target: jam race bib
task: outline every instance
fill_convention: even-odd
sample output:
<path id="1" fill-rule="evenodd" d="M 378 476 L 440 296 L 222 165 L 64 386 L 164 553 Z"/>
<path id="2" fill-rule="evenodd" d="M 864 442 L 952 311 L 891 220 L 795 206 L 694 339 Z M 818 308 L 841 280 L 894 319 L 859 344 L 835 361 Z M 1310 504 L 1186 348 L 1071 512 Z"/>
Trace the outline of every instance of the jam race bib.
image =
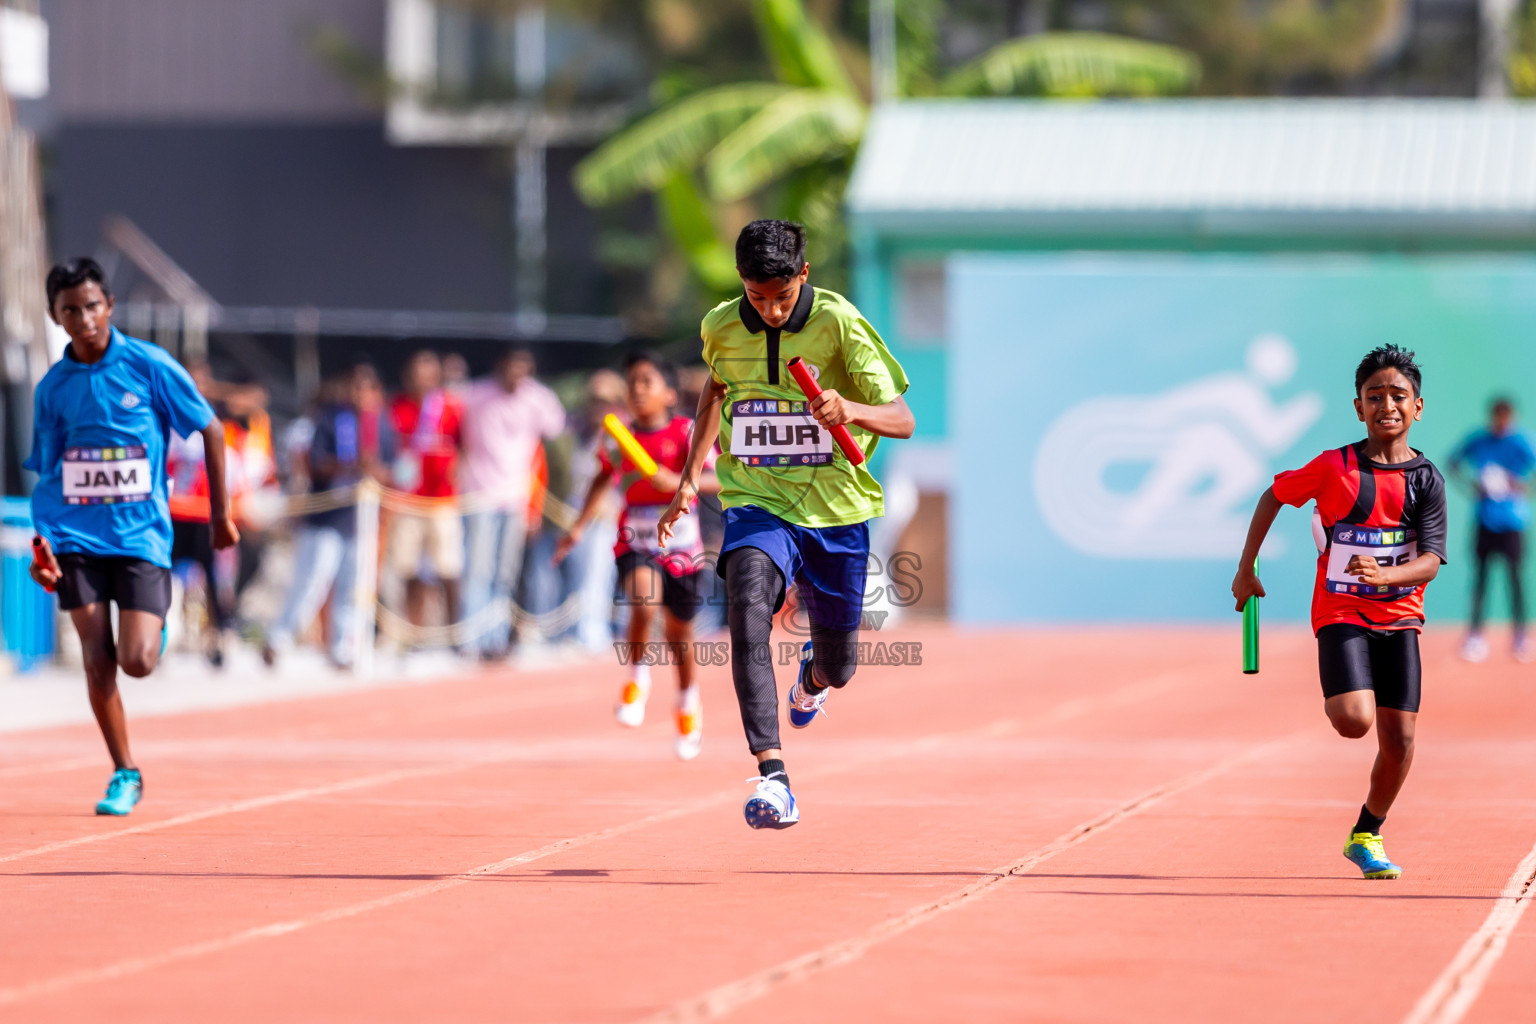
<path id="1" fill-rule="evenodd" d="M 1345 569 L 1353 556 L 1373 557 L 1382 565 L 1401 565 L 1412 561 L 1418 554 L 1414 531 L 1401 528 L 1370 527 L 1337 522 L 1332 528 L 1326 576 L 1326 588 L 1331 593 L 1382 599 L 1392 599 L 1414 591 L 1416 586 L 1375 586 L 1362 583 L 1359 578 L 1346 573 Z"/>
<path id="2" fill-rule="evenodd" d="M 66 503 L 74 505 L 128 503 L 148 500 L 152 493 L 152 469 L 144 446 L 128 446 L 109 448 L 69 448 L 64 451 L 62 470 L 63 497 Z"/>
<path id="3" fill-rule="evenodd" d="M 747 466 L 786 467 L 830 465 L 833 460 L 833 441 L 829 432 L 820 425 L 808 411 L 806 401 L 752 399 L 734 402 L 730 447 L 730 454 Z"/>

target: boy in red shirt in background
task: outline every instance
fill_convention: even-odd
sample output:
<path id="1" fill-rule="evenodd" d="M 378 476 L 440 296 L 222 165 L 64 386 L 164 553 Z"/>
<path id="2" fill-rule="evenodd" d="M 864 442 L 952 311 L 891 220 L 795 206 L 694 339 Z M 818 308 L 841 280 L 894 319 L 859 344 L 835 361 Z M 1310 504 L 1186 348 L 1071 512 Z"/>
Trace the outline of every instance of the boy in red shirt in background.
<path id="1" fill-rule="evenodd" d="M 1326 715 L 1337 732 L 1347 738 L 1363 738 L 1375 723 L 1378 747 L 1367 799 L 1343 853 L 1370 879 L 1396 879 L 1402 870 L 1385 855 L 1379 830 L 1412 765 L 1421 677 L 1418 637 L 1424 622 L 1423 590 L 1446 560 L 1446 504 L 1444 480 L 1434 466 L 1406 442 L 1409 427 L 1422 416 L 1421 373 L 1412 352 L 1388 344 L 1369 352 L 1357 368 L 1355 410 L 1367 427 L 1367 439 L 1324 453 L 1299 470 L 1281 472 L 1258 502 L 1232 589 L 1240 612 L 1250 597 L 1266 593 L 1253 568 L 1259 549 L 1281 506 L 1316 502 L 1312 529 L 1320 553 L 1312 607 Z"/>
<path id="2" fill-rule="evenodd" d="M 558 564 L 579 541 L 588 523 L 595 518 L 613 477 L 621 475 L 625 498 L 615 550 L 621 591 L 632 609 L 628 632 L 630 676 L 615 712 L 620 724 L 636 728 L 643 722 L 651 679 L 646 647 L 656 604 L 663 608 L 664 635 L 679 671 L 676 754 L 685 761 L 698 756 L 702 739 L 702 709 L 694 679 L 692 621 L 700 604 L 698 573 L 703 569 L 704 551 L 696 515 L 680 519 L 676 533 L 663 552 L 656 539 L 659 516 L 675 497 L 691 440 L 694 421 L 673 413 L 677 400 L 676 368 L 653 353 L 639 352 L 627 358 L 624 365 L 634 437 L 658 464 L 657 474 L 646 479 L 616 447 L 601 450 L 599 468 L 588 491 L 580 516 L 555 551 Z M 699 490 L 702 494 L 719 492 L 710 459 Z"/>
<path id="3" fill-rule="evenodd" d="M 463 521 L 456 505 L 458 460 L 462 444 L 463 407 L 458 397 L 443 387 L 443 367 L 436 353 L 424 349 L 412 356 L 403 373 L 404 391 L 392 401 L 389 411 L 398 446 L 393 475 L 396 487 L 418 497 L 435 500 L 436 507 L 394 516 L 389 532 L 388 555 L 391 568 L 406 584 L 407 615 L 414 625 L 424 625 L 428 582 L 422 578 L 423 555 L 436 579 L 442 583 L 449 623 L 460 619 L 459 582 L 464 570 L 465 551 Z"/>

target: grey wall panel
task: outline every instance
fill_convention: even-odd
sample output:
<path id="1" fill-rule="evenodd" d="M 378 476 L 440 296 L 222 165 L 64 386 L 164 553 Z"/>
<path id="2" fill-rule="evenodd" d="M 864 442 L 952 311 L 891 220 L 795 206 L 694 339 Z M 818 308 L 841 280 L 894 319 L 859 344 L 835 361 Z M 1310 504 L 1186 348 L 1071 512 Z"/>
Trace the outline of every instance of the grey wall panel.
<path id="1" fill-rule="evenodd" d="M 510 197 L 504 154 L 482 150 L 398 148 L 387 145 L 377 124 L 286 127 L 64 126 L 55 141 L 49 185 L 54 251 L 61 255 L 87 254 L 97 248 L 102 220 L 109 212 L 128 215 L 220 302 L 235 305 L 301 305 L 403 309 L 508 310 L 512 301 Z"/>
<path id="2" fill-rule="evenodd" d="M 49 0 L 45 11 L 50 23 L 53 104 L 64 121 L 164 120 L 168 119 L 278 121 L 379 117 L 351 88 L 313 52 L 305 37 L 316 25 L 336 27 L 369 51 L 383 52 L 384 0 Z"/>

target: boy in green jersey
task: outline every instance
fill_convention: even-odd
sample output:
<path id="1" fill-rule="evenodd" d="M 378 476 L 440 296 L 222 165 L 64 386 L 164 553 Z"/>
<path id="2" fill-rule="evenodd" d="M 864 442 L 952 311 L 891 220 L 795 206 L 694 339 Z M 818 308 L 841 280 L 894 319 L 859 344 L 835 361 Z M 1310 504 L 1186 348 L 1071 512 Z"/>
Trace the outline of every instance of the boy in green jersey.
<path id="1" fill-rule="evenodd" d="M 813 721 L 832 689 L 844 686 L 854 673 L 869 549 L 868 520 L 884 514 L 882 493 L 866 462 L 854 467 L 835 446 L 829 428 L 844 424 L 867 457 L 882 437 L 910 437 L 915 421 L 902 396 L 909 383 L 871 324 L 843 296 L 808 285 L 804 227 L 786 221 L 760 220 L 745 226 L 736 243 L 736 259 L 744 295 L 716 306 L 703 320 L 704 357 L 713 372 L 699 402 L 695 429 L 677 493 L 658 523 L 658 540 L 665 546 L 678 516 L 689 514 L 709 451 L 719 436 L 723 450 L 716 467 L 726 528 L 718 569 L 727 584 L 733 677 L 749 746 L 759 765 L 758 785 L 743 809 L 753 828 L 786 828 L 800 819 L 779 747 L 777 691 L 770 640 L 773 615 L 782 607 L 788 582 L 795 582 L 809 619 L 811 640 L 804 645 L 799 675 L 788 696 L 790 725 L 803 729 Z M 788 360 L 800 357 L 824 391 L 810 402 L 786 370 Z"/>

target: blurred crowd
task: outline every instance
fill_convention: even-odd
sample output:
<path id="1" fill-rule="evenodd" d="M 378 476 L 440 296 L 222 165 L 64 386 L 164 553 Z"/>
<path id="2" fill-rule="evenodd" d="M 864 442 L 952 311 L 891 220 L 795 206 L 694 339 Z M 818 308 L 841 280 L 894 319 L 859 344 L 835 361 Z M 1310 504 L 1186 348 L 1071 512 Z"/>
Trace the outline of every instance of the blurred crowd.
<path id="1" fill-rule="evenodd" d="M 208 542 L 208 486 L 199 437 L 174 441 L 169 460 L 175 542 L 173 557 L 182 645 L 200 648 L 214 666 L 222 666 L 230 643 L 251 642 L 274 667 L 299 644 L 316 643 L 339 669 L 351 667 L 357 628 L 377 628 L 376 642 L 402 652 L 445 647 L 470 660 L 499 661 L 523 645 L 571 645 L 594 651 L 607 649 L 626 624 L 626 604 L 615 599 L 616 502 L 605 507 L 563 560 L 555 551 L 599 467 L 606 414 L 629 421 L 625 378 L 612 369 L 595 370 L 568 408 L 542 380 L 532 352 L 515 347 L 502 354 L 490 375 L 473 380 L 463 356 L 424 350 L 411 355 L 394 390 L 371 363 L 361 362 L 323 380 L 312 405 L 275 435 L 263 387 L 217 381 L 206 363 L 190 366 L 194 379 L 225 425 L 229 486 L 243 539 L 237 548 L 216 553 Z M 360 541 L 357 484 L 376 482 L 384 498 L 375 549 Z M 377 550 L 378 615 L 355 614 L 359 555 Z M 705 370 L 680 373 L 679 413 L 691 415 Z M 707 546 L 718 549 L 719 520 L 709 507 L 700 509 Z M 699 626 L 718 626 L 724 610 L 707 599 Z"/>

